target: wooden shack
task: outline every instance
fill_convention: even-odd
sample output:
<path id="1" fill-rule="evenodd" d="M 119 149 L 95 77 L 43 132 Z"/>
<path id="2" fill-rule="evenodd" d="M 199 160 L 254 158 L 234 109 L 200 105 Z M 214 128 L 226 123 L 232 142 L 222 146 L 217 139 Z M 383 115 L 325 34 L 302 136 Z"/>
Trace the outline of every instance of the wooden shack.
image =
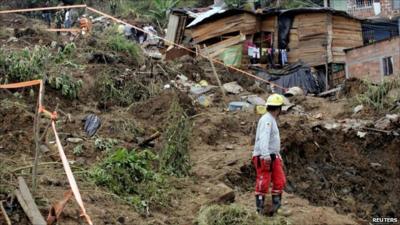
<path id="1" fill-rule="evenodd" d="M 288 63 L 293 63 L 301 60 L 311 66 L 316 66 L 334 63 L 345 64 L 345 54 L 344 49 L 361 46 L 363 45 L 361 22 L 348 16 L 342 15 L 336 15 L 331 11 L 328 10 L 319 12 L 317 11 L 294 14 L 292 26 L 289 33 L 288 58 Z"/>

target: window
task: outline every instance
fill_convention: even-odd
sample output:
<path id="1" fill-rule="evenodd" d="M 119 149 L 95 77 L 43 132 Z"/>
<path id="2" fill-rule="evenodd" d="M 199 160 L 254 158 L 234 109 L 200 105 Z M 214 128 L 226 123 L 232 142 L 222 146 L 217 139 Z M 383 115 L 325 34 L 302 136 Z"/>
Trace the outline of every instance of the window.
<path id="1" fill-rule="evenodd" d="M 358 8 L 371 7 L 373 3 L 373 0 L 356 0 L 356 7 Z M 395 1 L 400 1 L 400 0 L 392 0 Z"/>
<path id="2" fill-rule="evenodd" d="M 383 74 L 384 76 L 388 76 L 393 74 L 393 61 L 392 57 L 386 57 L 382 59 L 383 65 Z"/>
<path id="3" fill-rule="evenodd" d="M 400 10 L 400 0 L 393 0 L 393 10 Z"/>

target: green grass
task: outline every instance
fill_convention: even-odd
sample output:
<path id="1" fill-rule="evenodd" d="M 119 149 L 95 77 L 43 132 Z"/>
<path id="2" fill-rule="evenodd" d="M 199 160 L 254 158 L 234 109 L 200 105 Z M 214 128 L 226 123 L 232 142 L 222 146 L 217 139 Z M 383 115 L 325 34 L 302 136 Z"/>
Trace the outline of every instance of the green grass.
<path id="1" fill-rule="evenodd" d="M 287 225 L 291 224 L 284 218 L 276 215 L 274 218 L 259 217 L 254 211 L 251 211 L 243 206 L 236 204 L 232 204 L 230 205 L 214 205 L 203 207 L 200 211 L 198 216 L 195 221 L 195 224 L 200 225 Z"/>
<path id="2" fill-rule="evenodd" d="M 161 167 L 164 172 L 180 177 L 186 176 L 190 174 L 191 164 L 189 154 L 189 138 L 191 133 L 191 129 L 190 122 L 188 118 L 185 114 L 183 108 L 179 104 L 178 100 L 175 98 L 171 105 L 169 110 L 168 125 L 164 133 L 164 146 L 160 154 Z"/>

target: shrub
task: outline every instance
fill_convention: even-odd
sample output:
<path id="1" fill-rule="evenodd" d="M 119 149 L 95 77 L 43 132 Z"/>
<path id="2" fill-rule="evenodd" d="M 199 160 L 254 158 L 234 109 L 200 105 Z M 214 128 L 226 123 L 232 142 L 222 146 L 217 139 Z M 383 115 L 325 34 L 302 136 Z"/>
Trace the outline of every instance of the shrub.
<path id="1" fill-rule="evenodd" d="M 62 95 L 71 99 L 74 99 L 78 97 L 78 95 L 79 91 L 82 86 L 82 81 L 80 80 L 75 81 L 70 75 L 63 74 L 60 76 L 49 77 L 49 83 L 51 87 L 57 90 L 60 90 Z"/>
<path id="2" fill-rule="evenodd" d="M 388 93 L 392 90 L 400 90 L 400 82 L 399 78 L 394 80 L 389 80 L 385 81 L 378 85 L 376 85 L 370 82 L 364 81 L 367 88 L 365 92 L 358 95 L 356 97 L 358 104 L 362 104 L 370 107 L 375 110 L 381 110 L 386 109 L 393 106 L 393 103 L 400 98 L 400 93 L 397 94 L 397 96 L 388 96 Z"/>
<path id="3" fill-rule="evenodd" d="M 118 140 L 109 138 L 97 138 L 95 141 L 95 148 L 101 151 L 104 151 L 109 152 L 118 144 Z"/>
<path id="4" fill-rule="evenodd" d="M 235 204 L 225 206 L 227 205 L 213 205 L 202 208 L 195 222 L 198 225 L 288 225 L 289 223 L 285 218 L 278 216 L 274 216 L 274 218 L 267 220 L 266 218 L 258 216 L 255 212 L 250 211 L 242 206 Z"/>
<path id="5" fill-rule="evenodd" d="M 153 164 L 157 161 L 157 157 L 151 152 L 147 150 L 141 151 L 139 152 L 135 150 L 129 151 L 127 149 L 121 148 L 111 154 L 103 161 L 91 170 L 90 174 L 97 185 L 104 186 L 130 203 L 139 211 L 137 212 L 148 214 L 149 207 L 165 206 L 169 200 L 169 193 L 168 186 L 163 176 L 154 171 Z"/>
<path id="6" fill-rule="evenodd" d="M 110 50 L 128 55 L 130 58 L 134 60 L 137 64 L 141 64 L 144 63 L 144 60 L 142 51 L 139 45 L 133 41 L 126 38 L 121 34 L 118 33 L 116 27 L 112 27 L 108 29 L 107 29 L 103 35 L 104 37 L 106 50 Z"/>
<path id="7" fill-rule="evenodd" d="M 167 121 L 169 122 L 165 132 L 164 139 L 164 146 L 160 155 L 161 161 L 161 168 L 168 173 L 179 177 L 189 175 L 191 167 L 190 159 L 188 149 L 189 136 L 191 131 L 190 124 L 189 120 L 185 114 L 183 108 L 179 104 L 178 100 L 176 98 L 172 104 L 169 111 L 169 116 Z"/>

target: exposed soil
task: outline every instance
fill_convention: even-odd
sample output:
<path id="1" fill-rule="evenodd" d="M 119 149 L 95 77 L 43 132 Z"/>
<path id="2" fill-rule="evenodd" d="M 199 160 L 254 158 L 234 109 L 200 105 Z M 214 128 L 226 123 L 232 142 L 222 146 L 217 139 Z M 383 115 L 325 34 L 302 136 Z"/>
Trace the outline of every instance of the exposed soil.
<path id="1" fill-rule="evenodd" d="M 217 90 L 214 94 L 214 102 L 208 109 L 193 104 L 193 99 L 186 93 L 175 90 L 165 90 L 148 100 L 136 102 L 128 107 L 108 106 L 106 110 L 100 108 L 94 88 L 97 76 L 105 70 L 117 66 L 95 61 L 72 75 L 84 80 L 84 86 L 78 100 L 64 99 L 56 90 L 46 89 L 45 106 L 53 110 L 57 105 L 66 113 L 72 114 L 72 121 L 68 121 L 65 115 L 61 114 L 58 126 L 61 140 L 78 182 L 87 210 L 96 225 L 115 224 L 192 224 L 200 208 L 213 203 L 228 204 L 233 201 L 254 210 L 253 186 L 255 174 L 250 160 L 255 130 L 259 116 L 250 112 L 227 112 L 224 105 L 229 101 L 240 100 L 240 96 L 229 95 L 224 99 Z M 287 149 L 283 154 L 288 182 L 284 196 L 284 207 L 292 212 L 284 218 L 292 224 L 366 224 L 374 217 L 400 217 L 400 166 L 399 137 L 369 131 L 364 139 L 359 138 L 356 131 L 329 130 L 320 125 L 353 116 L 344 97 L 334 101 L 313 97 L 294 97 L 289 100 L 300 106 L 304 112 L 292 110 L 280 117 L 281 142 Z M 134 208 L 106 190 L 88 181 L 86 173 L 91 167 L 103 159 L 105 153 L 97 150 L 94 144 L 96 137 L 118 139 L 119 145 L 130 149 L 138 147 L 138 140 L 151 135 L 157 131 L 162 132 L 167 123 L 168 111 L 175 98 L 193 123 L 190 139 L 191 176 L 184 178 L 176 178 L 172 182 L 176 191 L 170 207 L 153 209 L 148 217 L 140 216 Z M 13 97 L 10 93 L 0 91 L 0 167 L 3 171 L 0 187 L 0 200 L 4 200 L 17 187 L 16 176 L 22 176 L 31 184 L 31 166 L 34 157 L 33 122 L 36 99 L 28 96 L 28 91 L 16 90 L 23 93 L 21 98 Z M 61 199 L 68 186 L 56 148 L 50 144 L 51 134 L 48 138 L 49 150 L 41 154 L 39 172 L 39 183 L 35 198 L 43 215 L 47 215 L 50 205 Z M 159 63 L 169 74 L 159 69 L 155 62 L 148 60 L 144 71 L 133 64 L 121 62 L 115 70 L 118 76 L 127 69 L 144 72 L 138 79 L 148 81 L 163 76 L 162 81 L 167 82 L 178 74 L 183 74 L 195 82 L 205 78 L 212 84 L 217 84 L 208 61 L 184 58 L 177 62 Z M 254 81 L 216 66 L 223 82 L 236 81 L 247 90 L 243 95 L 258 93 L 265 98 L 265 90 L 254 85 Z M 17 43 L 6 43 L 7 36 L 0 41 L 8 47 L 19 49 L 32 45 L 52 41 L 53 36 L 42 37 L 40 33 L 22 36 Z M 95 138 L 88 138 L 84 132 L 82 120 L 89 112 L 97 115 L 103 120 Z M 65 209 L 60 223 L 70 225 L 82 222 L 77 204 L 72 199 Z M 27 218 L 17 205 L 10 213 L 13 224 L 27 224 Z M 21 30 L 31 23 L 23 17 L 6 19 L 0 16 L 0 21 L 6 21 L 3 26 L 18 23 Z M 77 144 L 66 141 L 69 136 L 83 138 L 83 153 L 79 155 L 72 153 Z M 355 88 L 359 81 L 349 81 L 345 96 L 353 96 L 361 90 Z M 227 184 L 234 192 L 234 199 L 219 199 Z M 153 151 L 159 152 L 163 137 L 154 140 Z M 77 40 L 78 48 L 84 45 Z M 0 225 L 5 222 L 0 217 Z M 31 38 L 29 43 L 24 38 Z M 44 123 L 41 132 L 46 128 Z M 371 120 L 377 119 L 370 115 Z"/>

